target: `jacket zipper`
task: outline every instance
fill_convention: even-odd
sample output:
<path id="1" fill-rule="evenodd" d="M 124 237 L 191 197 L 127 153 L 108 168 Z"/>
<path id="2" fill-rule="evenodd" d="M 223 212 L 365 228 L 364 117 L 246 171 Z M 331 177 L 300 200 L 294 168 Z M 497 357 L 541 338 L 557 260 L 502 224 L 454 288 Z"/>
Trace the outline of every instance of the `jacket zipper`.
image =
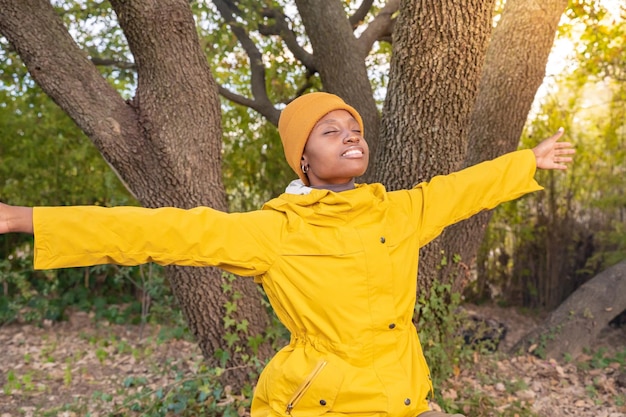
<path id="1" fill-rule="evenodd" d="M 302 383 L 291 398 L 287 405 L 286 410 L 286 414 L 291 415 L 292 410 L 302 398 L 322 369 L 327 365 L 327 361 L 323 359 L 318 362 L 318 363 L 314 369 Z"/>

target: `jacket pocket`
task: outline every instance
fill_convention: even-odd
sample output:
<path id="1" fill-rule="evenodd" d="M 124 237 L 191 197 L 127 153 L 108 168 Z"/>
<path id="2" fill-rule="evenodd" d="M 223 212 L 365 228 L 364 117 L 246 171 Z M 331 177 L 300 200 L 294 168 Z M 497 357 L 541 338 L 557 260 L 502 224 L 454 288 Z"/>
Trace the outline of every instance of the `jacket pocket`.
<path id="1" fill-rule="evenodd" d="M 341 373 L 337 370 L 325 359 L 321 359 L 293 393 L 285 407 L 285 414 L 295 417 L 310 417 L 322 415 L 330 411 L 334 403 L 340 387 L 343 378 Z"/>

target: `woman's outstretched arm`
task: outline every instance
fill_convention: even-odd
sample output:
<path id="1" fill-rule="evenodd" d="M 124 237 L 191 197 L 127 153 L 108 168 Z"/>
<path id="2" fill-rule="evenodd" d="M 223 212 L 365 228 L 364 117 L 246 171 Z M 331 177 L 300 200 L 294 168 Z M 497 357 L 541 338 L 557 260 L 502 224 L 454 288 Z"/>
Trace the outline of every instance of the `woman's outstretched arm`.
<path id="1" fill-rule="evenodd" d="M 31 207 L 15 206 L 0 203 L 0 234 L 13 233 L 26 233 L 33 234 L 33 210 Z"/>

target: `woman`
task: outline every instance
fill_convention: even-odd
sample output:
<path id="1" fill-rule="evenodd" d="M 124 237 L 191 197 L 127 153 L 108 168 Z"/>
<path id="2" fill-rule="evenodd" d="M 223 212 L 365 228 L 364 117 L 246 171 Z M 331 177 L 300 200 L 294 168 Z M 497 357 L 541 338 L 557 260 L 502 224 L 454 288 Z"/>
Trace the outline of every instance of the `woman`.
<path id="1" fill-rule="evenodd" d="M 413 321 L 419 248 L 440 234 L 443 228 L 483 210 L 541 188 L 533 179 L 535 169 L 565 169 L 574 151 L 569 143 L 558 143 L 562 130 L 532 150 L 517 151 L 450 175 L 436 177 L 409 190 L 387 192 L 381 184 L 355 184 L 353 179 L 365 173 L 369 155 L 360 114 L 338 97 L 327 93 L 311 93 L 294 100 L 283 111 L 278 125 L 287 161 L 300 178 L 289 185 L 285 193 L 266 203 L 260 211 L 227 214 L 204 207 L 187 210 L 173 208 L 23 207 L 0 205 L 0 233 L 15 232 L 35 233 L 35 268 L 44 269 L 111 263 L 133 265 L 148 262 L 197 266 L 216 266 L 242 276 L 254 276 L 255 281 L 262 284 L 277 315 L 291 333 L 291 342 L 274 356 L 259 378 L 252 404 L 252 416 L 408 416 L 445 416 L 429 409 L 427 399 L 432 389 L 429 373 Z"/>

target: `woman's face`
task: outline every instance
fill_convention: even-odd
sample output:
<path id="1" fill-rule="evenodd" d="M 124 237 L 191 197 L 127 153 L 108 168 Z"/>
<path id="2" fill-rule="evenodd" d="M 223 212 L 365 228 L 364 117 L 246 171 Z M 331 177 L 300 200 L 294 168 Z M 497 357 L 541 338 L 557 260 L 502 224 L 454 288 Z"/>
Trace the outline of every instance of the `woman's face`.
<path id="1" fill-rule="evenodd" d="M 334 184 L 344 184 L 359 176 L 363 175 L 368 167 L 369 155 L 369 148 L 363 137 L 359 124 L 353 116 L 346 110 L 336 110 L 327 114 L 319 120 L 312 130 L 305 145 L 302 157 L 302 165 L 309 167 L 307 173 L 310 185 L 315 186 Z"/>

